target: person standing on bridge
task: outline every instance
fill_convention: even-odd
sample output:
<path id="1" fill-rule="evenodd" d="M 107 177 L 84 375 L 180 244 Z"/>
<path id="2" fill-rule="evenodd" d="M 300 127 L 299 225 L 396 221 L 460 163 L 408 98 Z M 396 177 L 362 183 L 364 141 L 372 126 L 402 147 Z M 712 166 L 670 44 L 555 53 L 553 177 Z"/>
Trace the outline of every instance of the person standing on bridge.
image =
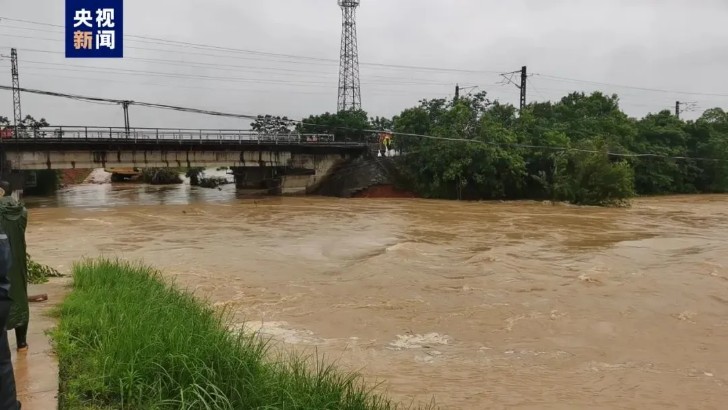
<path id="1" fill-rule="evenodd" d="M 13 303 L 10 311 L 6 328 L 15 330 L 17 350 L 23 352 L 28 350 L 27 337 L 29 318 L 29 309 L 27 289 L 28 278 L 27 273 L 27 259 L 25 233 L 27 225 L 27 210 L 20 202 L 11 197 L 12 192 L 9 183 L 0 180 L 0 190 L 4 191 L 0 201 L 0 227 L 8 238 L 11 250 L 12 264 L 9 274 L 12 285 L 11 296 Z"/>
<path id="2" fill-rule="evenodd" d="M 10 271 L 12 267 L 12 252 L 9 239 L 6 233 L 0 228 L 0 410 L 20 410 L 21 406 L 17 399 L 16 388 L 11 356 L 6 327 L 10 314 L 13 303 L 11 293 L 14 286 L 11 282 Z M 0 196 L 4 196 L 5 192 L 4 187 L 10 188 L 4 183 L 0 182 Z"/>

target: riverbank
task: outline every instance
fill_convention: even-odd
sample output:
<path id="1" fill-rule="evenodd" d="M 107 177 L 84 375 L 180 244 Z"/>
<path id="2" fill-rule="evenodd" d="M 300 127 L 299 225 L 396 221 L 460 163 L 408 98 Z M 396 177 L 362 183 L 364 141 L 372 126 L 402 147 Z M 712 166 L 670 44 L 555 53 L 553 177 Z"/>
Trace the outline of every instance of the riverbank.
<path id="1" fill-rule="evenodd" d="M 256 408 L 327 409 L 388 409 L 397 407 L 381 396 L 374 395 L 356 376 L 341 373 L 317 360 L 315 368 L 307 366 L 305 357 L 290 355 L 281 360 L 271 357 L 267 343 L 256 336 L 234 333 L 227 328 L 226 316 L 163 281 L 159 273 L 147 267 L 119 262 L 99 260 L 76 264 L 73 270 L 73 290 L 60 307 L 60 323 L 54 335 L 60 366 L 60 408 L 122 408 L 149 409 L 207 408 L 224 409 Z"/>

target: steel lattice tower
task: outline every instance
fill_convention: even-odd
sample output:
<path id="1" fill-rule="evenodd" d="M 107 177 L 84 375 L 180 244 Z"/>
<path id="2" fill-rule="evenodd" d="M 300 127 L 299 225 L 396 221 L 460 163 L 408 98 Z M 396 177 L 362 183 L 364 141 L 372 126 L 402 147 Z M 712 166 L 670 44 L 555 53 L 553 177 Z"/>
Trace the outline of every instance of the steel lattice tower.
<path id="1" fill-rule="evenodd" d="M 361 108 L 361 98 L 359 72 L 358 49 L 355 14 L 356 8 L 359 6 L 360 0 L 338 0 L 338 3 L 342 10 L 343 21 L 342 27 L 339 82 L 338 105 L 338 111 L 356 110 Z"/>
<path id="2" fill-rule="evenodd" d="M 20 94 L 19 75 L 18 64 L 17 51 L 14 47 L 11 51 L 11 62 L 12 84 L 13 98 L 14 120 L 14 124 L 16 131 L 18 126 L 22 122 L 21 107 Z"/>

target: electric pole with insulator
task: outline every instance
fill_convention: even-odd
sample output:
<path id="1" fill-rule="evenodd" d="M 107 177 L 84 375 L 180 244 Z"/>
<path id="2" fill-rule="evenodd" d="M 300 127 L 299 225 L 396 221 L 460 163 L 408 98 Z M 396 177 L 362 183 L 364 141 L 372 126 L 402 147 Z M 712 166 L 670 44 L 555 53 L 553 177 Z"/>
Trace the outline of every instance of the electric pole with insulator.
<path id="1" fill-rule="evenodd" d="M 697 102 L 693 102 L 677 101 L 675 107 L 675 115 L 677 119 L 681 119 L 682 114 L 686 112 L 691 112 L 699 108 Z"/>
<path id="2" fill-rule="evenodd" d="M 520 71 L 516 71 L 507 73 L 500 74 L 505 79 L 500 83 L 505 84 L 512 84 L 517 87 L 520 91 L 520 101 L 519 108 L 521 112 L 522 112 L 526 105 L 527 101 L 527 81 L 528 77 L 527 70 L 527 66 L 523 66 Z M 520 74 L 520 83 L 514 81 L 514 77 L 518 74 Z"/>
<path id="3" fill-rule="evenodd" d="M 130 131 L 130 125 L 128 109 L 131 102 L 132 101 L 123 101 L 122 104 L 123 109 L 124 113 L 125 133 L 128 135 Z"/>
<path id="4" fill-rule="evenodd" d="M 17 50 L 13 47 L 11 50 L 11 63 L 12 83 L 13 99 L 14 121 L 15 133 L 17 137 L 17 128 L 22 122 L 20 91 L 19 77 L 18 62 Z"/>
<path id="5" fill-rule="evenodd" d="M 338 98 L 338 112 L 361 109 L 361 98 L 359 72 L 358 47 L 355 12 L 360 3 L 360 0 L 338 0 L 338 4 L 342 10 L 342 30 L 340 60 L 339 87 Z"/>
<path id="6" fill-rule="evenodd" d="M 527 80 L 528 77 L 527 72 L 527 67 L 523 66 L 521 70 L 521 83 L 520 88 L 520 111 L 523 111 L 526 105 Z"/>

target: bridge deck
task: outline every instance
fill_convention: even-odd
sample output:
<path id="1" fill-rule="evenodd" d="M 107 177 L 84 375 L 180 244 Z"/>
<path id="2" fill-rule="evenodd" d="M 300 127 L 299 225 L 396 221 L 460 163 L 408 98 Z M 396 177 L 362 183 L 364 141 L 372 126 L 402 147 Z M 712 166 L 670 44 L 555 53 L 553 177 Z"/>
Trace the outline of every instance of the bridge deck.
<path id="1" fill-rule="evenodd" d="M 2 135 L 1 143 L 9 145 L 64 144 L 111 144 L 126 145 L 130 144 L 153 145 L 203 145 L 207 147 L 214 145 L 234 146 L 238 145 L 295 146 L 323 146 L 344 148 L 361 147 L 367 145 L 361 142 L 349 141 L 336 141 L 335 137 L 330 134 L 268 133 L 262 133 L 246 130 L 212 129 L 194 129 L 134 128 L 129 129 L 109 127 L 73 127 L 63 126 L 21 130 L 6 130 Z"/>

